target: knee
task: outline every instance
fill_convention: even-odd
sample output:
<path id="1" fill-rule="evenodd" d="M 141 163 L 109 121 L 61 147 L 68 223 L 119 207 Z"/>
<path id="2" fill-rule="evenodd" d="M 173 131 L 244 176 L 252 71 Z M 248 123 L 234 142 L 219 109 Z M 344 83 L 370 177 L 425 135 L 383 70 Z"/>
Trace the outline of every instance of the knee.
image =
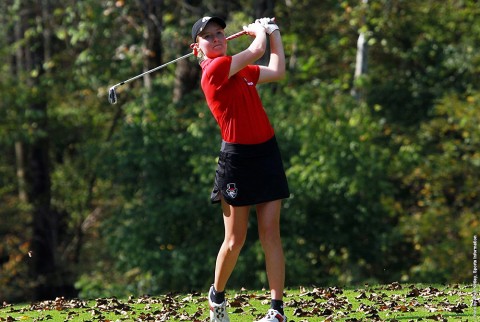
<path id="1" fill-rule="evenodd" d="M 232 236 L 227 238 L 226 238 L 224 243 L 228 251 L 231 252 L 237 253 L 240 252 L 245 242 L 245 238 L 241 238 L 236 236 Z"/>
<path id="2" fill-rule="evenodd" d="M 280 232 L 278 225 L 266 225 L 259 228 L 259 238 L 261 242 L 262 246 L 266 247 L 272 244 L 277 244 L 281 241 Z"/>

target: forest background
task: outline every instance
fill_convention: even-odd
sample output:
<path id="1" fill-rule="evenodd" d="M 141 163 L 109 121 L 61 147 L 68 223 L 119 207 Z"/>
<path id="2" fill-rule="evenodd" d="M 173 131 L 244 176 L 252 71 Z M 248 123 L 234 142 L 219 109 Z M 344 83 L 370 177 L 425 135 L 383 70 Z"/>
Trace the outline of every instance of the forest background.
<path id="1" fill-rule="evenodd" d="M 170 0 L 103 1 L 93 0 L 4 0 L 0 4 L 0 300 L 12 302 L 68 296 L 73 297 L 120 296 L 207 289 L 212 280 L 215 256 L 224 234 L 220 208 L 209 201 L 220 140 L 218 129 L 205 103 L 199 86 L 200 68 L 192 57 L 118 88 L 118 105 L 108 104 L 108 87 L 189 52 L 191 24 L 204 15 L 219 15 L 228 21 L 227 34 L 233 34 L 258 17 L 276 17 L 283 37 L 287 61 L 287 79 L 277 84 L 259 85 L 264 104 L 277 133 L 292 195 L 282 206 L 282 233 L 287 261 L 287 286 L 312 285 L 316 286 L 398 282 L 470 283 L 472 279 L 472 240 L 479 231 L 480 205 L 480 7 L 475 0 L 268 1 Z M 261 247 L 257 240 L 255 216 L 251 216 L 249 235 L 229 287 L 260 288 L 266 286 Z M 248 36 L 229 41 L 229 54 L 248 47 Z"/>

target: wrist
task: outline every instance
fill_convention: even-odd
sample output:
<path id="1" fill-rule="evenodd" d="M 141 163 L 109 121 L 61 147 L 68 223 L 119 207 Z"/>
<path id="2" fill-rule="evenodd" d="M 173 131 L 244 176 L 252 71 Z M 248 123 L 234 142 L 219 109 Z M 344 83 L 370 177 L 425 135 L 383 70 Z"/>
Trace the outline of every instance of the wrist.
<path id="1" fill-rule="evenodd" d="M 268 35 L 270 35 L 277 30 L 279 30 L 279 29 L 278 25 L 274 24 L 268 24 L 264 26 L 266 31 Z"/>
<path id="2" fill-rule="evenodd" d="M 277 30 L 279 34 L 280 33 L 280 29 L 276 29 L 267 35 L 272 36 L 274 35 Z"/>

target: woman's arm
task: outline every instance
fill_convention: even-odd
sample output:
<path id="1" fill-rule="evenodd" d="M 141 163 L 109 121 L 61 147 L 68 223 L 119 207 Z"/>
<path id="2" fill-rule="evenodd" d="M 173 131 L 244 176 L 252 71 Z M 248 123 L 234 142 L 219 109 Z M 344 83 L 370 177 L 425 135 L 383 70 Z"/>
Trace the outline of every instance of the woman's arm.
<path id="1" fill-rule="evenodd" d="M 285 76 L 285 58 L 282 40 L 281 35 L 278 29 L 269 34 L 271 52 L 268 66 L 260 66 L 260 74 L 259 78 L 258 83 L 263 83 L 277 81 L 283 79 Z"/>
<path id="2" fill-rule="evenodd" d="M 254 39 L 248 48 L 241 52 L 232 56 L 232 60 L 230 68 L 229 77 L 230 77 L 248 65 L 252 64 L 263 56 L 265 52 L 266 48 L 266 37 L 265 27 L 259 23 L 253 23 L 243 28 L 250 36 L 255 37 Z"/>

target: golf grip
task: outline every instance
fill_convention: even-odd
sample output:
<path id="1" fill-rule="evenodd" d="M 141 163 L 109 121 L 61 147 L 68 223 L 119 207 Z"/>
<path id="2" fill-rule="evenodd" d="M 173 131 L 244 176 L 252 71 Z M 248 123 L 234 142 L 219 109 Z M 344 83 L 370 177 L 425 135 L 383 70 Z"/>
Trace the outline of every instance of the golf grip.
<path id="1" fill-rule="evenodd" d="M 226 40 L 231 40 L 239 37 L 246 34 L 247 32 L 243 30 L 241 31 L 240 31 L 227 37 L 226 36 Z M 275 17 L 271 18 L 270 17 L 270 21 L 273 23 L 275 23 Z"/>
<path id="2" fill-rule="evenodd" d="M 240 31 L 227 37 L 226 38 L 227 41 L 234 39 L 246 34 L 246 31 L 242 30 L 243 31 Z"/>

